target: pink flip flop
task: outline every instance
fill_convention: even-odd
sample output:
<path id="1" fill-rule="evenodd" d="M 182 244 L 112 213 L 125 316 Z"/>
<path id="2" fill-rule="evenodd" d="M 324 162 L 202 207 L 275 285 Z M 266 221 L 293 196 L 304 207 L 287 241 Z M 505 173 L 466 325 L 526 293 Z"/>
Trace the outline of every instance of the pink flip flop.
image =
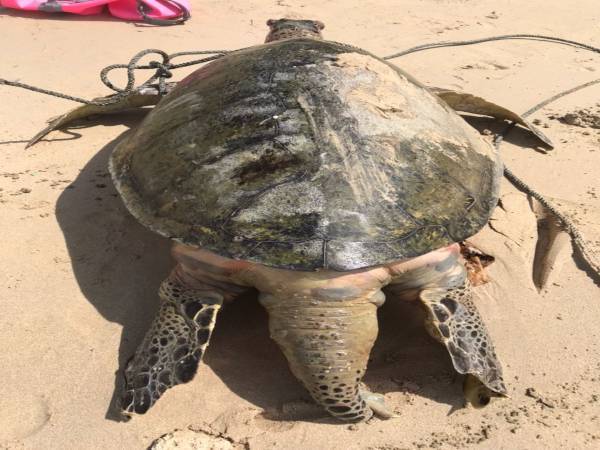
<path id="1" fill-rule="evenodd" d="M 60 0 L 0 0 L 0 6 L 13 9 L 33 11 L 54 12 L 62 12 L 83 15 L 99 14 L 107 4 L 110 13 L 114 16 L 125 20 L 142 21 L 156 25 L 170 25 L 183 23 L 190 18 L 190 9 L 189 0 Z"/>

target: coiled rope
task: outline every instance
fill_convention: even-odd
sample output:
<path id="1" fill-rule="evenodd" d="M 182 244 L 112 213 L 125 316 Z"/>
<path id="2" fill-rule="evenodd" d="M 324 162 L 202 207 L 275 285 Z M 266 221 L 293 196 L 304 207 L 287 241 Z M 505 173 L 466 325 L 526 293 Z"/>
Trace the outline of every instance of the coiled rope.
<path id="1" fill-rule="evenodd" d="M 172 77 L 172 70 L 205 63 L 220 58 L 231 51 L 223 50 L 191 51 L 169 54 L 159 49 L 145 49 L 133 56 L 127 64 L 112 64 L 102 69 L 100 73 L 100 79 L 105 86 L 118 93 L 105 100 L 90 100 L 42 88 L 19 82 L 0 78 L 0 85 L 6 85 L 20 88 L 84 104 L 102 106 L 120 102 L 122 98 L 143 87 L 152 85 L 158 82 L 159 94 L 166 94 L 166 80 Z M 108 77 L 109 73 L 116 69 L 126 69 L 127 82 L 124 88 L 120 88 L 114 85 Z M 155 70 L 154 74 L 141 84 L 136 85 L 135 70 Z M 205 58 L 174 64 L 172 60 L 179 57 L 193 55 L 214 55 Z M 162 61 L 152 61 L 147 64 L 138 65 L 139 61 L 145 56 L 151 54 L 157 54 L 162 57 Z"/>

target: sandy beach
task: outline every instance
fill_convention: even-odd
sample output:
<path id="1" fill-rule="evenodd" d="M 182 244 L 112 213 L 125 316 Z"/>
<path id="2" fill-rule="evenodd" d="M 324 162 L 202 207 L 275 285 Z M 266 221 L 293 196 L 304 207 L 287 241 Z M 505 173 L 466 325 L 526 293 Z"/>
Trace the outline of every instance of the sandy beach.
<path id="1" fill-rule="evenodd" d="M 0 85 L 0 229 L 1 233 L 0 292 L 0 359 L 4 374 L 0 396 L 0 449 L 347 449 L 600 449 L 600 286 L 567 242 L 544 289 L 538 292 L 531 277 L 539 227 L 529 199 L 504 179 L 500 204 L 487 227 L 469 241 L 496 260 L 486 270 L 491 281 L 477 288 L 477 301 L 503 364 L 510 398 L 497 400 L 480 410 L 465 406 L 460 382 L 444 349 L 425 333 L 422 312 L 413 304 L 385 304 L 380 310 L 380 331 L 364 381 L 372 391 L 381 393 L 398 418 L 349 425 L 337 422 L 320 410 L 290 372 L 283 356 L 268 334 L 266 314 L 254 297 L 240 299 L 221 312 L 212 341 L 194 380 L 171 389 L 146 415 L 120 422 L 116 405 L 124 365 L 144 335 L 158 307 L 157 288 L 172 266 L 168 241 L 143 228 L 128 214 L 111 182 L 106 165 L 114 140 L 142 119 L 138 113 L 110 117 L 51 135 L 29 150 L 23 146 L 50 119 L 78 105 L 71 102 Z M 267 19 L 291 15 L 323 21 L 325 38 L 362 47 L 382 57 L 423 43 L 471 39 L 514 33 L 550 35 L 600 46 L 600 10 L 597 0 L 561 1 L 375 0 L 254 0 L 245 2 L 192 0 L 192 19 L 184 26 L 162 27 L 138 26 L 105 16 L 85 17 L 28 14 L 0 9 L 1 77 L 88 98 L 110 94 L 97 75 L 104 66 L 127 62 L 137 51 L 151 47 L 171 52 L 213 49 L 235 49 L 264 42 Z M 426 85 L 462 90 L 481 96 L 520 113 L 554 94 L 600 77 L 600 55 L 582 49 L 535 41 L 500 41 L 471 46 L 436 49 L 404 56 L 393 61 Z M 501 148 L 502 158 L 512 170 L 570 214 L 597 252 L 600 246 L 600 90 L 599 83 L 556 101 L 530 117 L 554 141 L 555 149 L 544 153 L 524 130 L 513 130 Z M 503 125 L 483 118 L 472 122 L 482 129 L 501 130 Z M 176 71 L 175 81 L 193 69 Z M 121 72 L 114 82 L 125 83 Z"/>

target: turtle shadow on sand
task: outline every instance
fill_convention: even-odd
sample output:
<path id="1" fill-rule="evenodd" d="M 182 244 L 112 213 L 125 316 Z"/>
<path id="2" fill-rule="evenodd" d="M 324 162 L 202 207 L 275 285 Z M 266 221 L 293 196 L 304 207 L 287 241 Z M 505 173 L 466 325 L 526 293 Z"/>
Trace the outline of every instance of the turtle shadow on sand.
<path id="1" fill-rule="evenodd" d="M 526 129 L 519 126 L 515 126 L 506 135 L 503 140 L 521 148 L 526 151 L 535 151 L 544 154 L 548 152 L 548 148 L 542 145 L 540 141 Z M 508 126 L 508 122 L 501 120 L 496 120 L 480 116 L 460 113 L 460 116 L 470 125 L 482 134 L 487 130 L 491 132 L 494 136 L 500 134 L 505 133 Z"/>
<path id="2" fill-rule="evenodd" d="M 170 255 L 170 242 L 143 227 L 126 210 L 111 182 L 107 167 L 110 154 L 115 145 L 124 137 L 125 133 L 103 147 L 85 166 L 69 188 L 64 190 L 57 202 L 56 215 L 67 245 L 74 273 L 82 293 L 106 320 L 121 324 L 123 328 L 118 353 L 118 365 L 113 396 L 106 412 L 106 419 L 118 421 L 122 420 L 117 401 L 123 388 L 123 371 L 128 360 L 134 353 L 158 309 L 158 287 L 174 265 Z M 229 305 L 221 312 L 208 350 L 201 364 L 207 364 L 233 392 L 266 411 L 276 412 L 267 416 L 273 420 L 298 420 L 279 413 L 282 404 L 302 400 L 311 402 L 310 397 L 290 372 L 284 357 L 275 343 L 270 339 L 266 313 L 258 303 L 255 295 L 249 294 Z M 419 380 L 420 389 L 416 394 L 456 407 L 464 401 L 459 387 L 438 384 L 434 375 L 453 371 L 451 364 L 443 348 L 427 336 L 423 326 L 404 326 L 414 312 L 420 314 L 416 306 L 388 306 L 389 300 L 380 313 L 381 332 L 372 354 L 372 360 L 364 382 L 380 393 L 403 390 L 400 380 Z M 201 372 L 188 386 L 188 395 L 201 395 Z M 389 353 L 397 355 L 404 351 L 415 357 L 389 362 Z M 399 309 L 406 312 L 406 317 L 391 317 L 390 310 Z M 313 421 L 332 421 L 322 413 L 316 418 L 306 419 Z M 114 352 L 112 348 L 102 348 L 107 352 Z"/>
<path id="3" fill-rule="evenodd" d="M 291 373 L 283 354 L 269 335 L 267 314 L 257 301 L 255 294 L 248 294 L 227 305 L 219 314 L 209 348 L 203 360 L 233 392 L 264 410 L 262 417 L 275 421 L 301 421 L 321 423 L 341 423 L 320 408 Z M 373 348 L 364 381 L 371 391 L 382 394 L 404 392 L 427 398 L 435 402 L 450 405 L 449 412 L 464 406 L 464 398 L 460 384 L 455 382 L 462 378 L 455 374 L 446 350 L 428 335 L 423 325 L 424 313 L 417 302 L 396 301 L 390 296 L 379 312 L 379 336 Z M 193 388 L 189 395 L 202 395 Z"/>
<path id="4" fill-rule="evenodd" d="M 122 421 L 118 401 L 124 385 L 123 372 L 127 362 L 136 350 L 158 309 L 158 288 L 174 265 L 170 252 L 170 241 L 146 229 L 133 218 L 123 205 L 113 185 L 108 172 L 108 160 L 113 148 L 127 135 L 127 131 L 102 148 L 85 166 L 71 185 L 63 191 L 56 204 L 56 216 L 64 236 L 76 279 L 84 296 L 105 319 L 123 325 L 118 353 L 118 370 L 115 374 L 115 384 L 112 398 L 105 415 L 108 420 Z M 240 298 L 221 313 L 208 351 L 201 364 L 207 364 L 232 390 L 260 407 L 269 408 L 286 400 L 278 394 L 285 391 L 293 398 L 304 395 L 303 390 L 289 371 L 286 361 L 274 342 L 269 339 L 266 314 L 253 295 Z M 200 374 L 188 385 L 189 395 L 202 395 Z M 115 350 L 104 346 L 101 350 L 111 353 Z"/>
<path id="5" fill-rule="evenodd" d="M 116 402 L 118 392 L 121 388 L 121 373 L 128 358 L 132 353 L 149 325 L 158 306 L 157 288 L 170 269 L 169 244 L 166 240 L 145 229 L 128 214 L 112 184 L 107 168 L 109 155 L 123 135 L 101 149 L 85 166 L 71 185 L 63 191 L 56 204 L 56 216 L 65 238 L 75 277 L 84 296 L 106 320 L 121 324 L 123 328 L 119 351 L 119 371 L 116 375 L 115 390 L 106 417 L 115 420 L 119 417 Z M 103 351 L 112 351 L 103 347 Z"/>
<path id="6" fill-rule="evenodd" d="M 62 193 L 56 205 L 56 215 L 67 244 L 75 276 L 83 294 L 105 319 L 123 325 L 118 354 L 118 368 L 113 395 L 105 416 L 111 420 L 123 420 L 117 401 L 123 389 L 123 371 L 128 360 L 134 353 L 158 309 L 158 287 L 174 265 L 170 252 L 170 242 L 143 227 L 127 211 L 112 184 L 107 166 L 110 154 L 118 142 L 125 137 L 126 132 L 106 145 L 87 163 L 71 186 Z M 207 364 L 233 392 L 266 411 L 265 415 L 272 420 L 291 420 L 332 421 L 321 413 L 316 418 L 289 417 L 280 406 L 299 400 L 311 401 L 309 395 L 292 375 L 280 350 L 269 337 L 266 313 L 256 300 L 256 295 L 247 295 L 228 306 L 221 312 L 208 350 L 201 364 Z M 450 405 L 452 410 L 463 405 L 463 396 L 446 350 L 427 335 L 422 324 L 423 314 L 415 304 L 395 302 L 390 298 L 379 311 L 380 333 L 372 353 L 364 381 L 375 393 L 403 392 L 429 398 L 433 401 Z M 501 123 L 492 123 L 488 120 L 474 118 L 468 121 L 477 128 L 503 127 Z M 201 373 L 188 385 L 189 395 L 201 395 Z M 527 146 L 522 130 L 517 129 L 510 134 L 510 141 Z M 103 122 L 113 124 L 113 118 L 104 118 Z M 131 127 L 138 121 L 127 120 L 126 124 Z M 115 349 L 102 348 L 109 353 Z"/>
<path id="7" fill-rule="evenodd" d="M 425 311 L 419 301 L 408 302 L 396 299 L 392 296 L 386 296 L 386 303 L 378 310 L 379 335 L 371 354 L 368 369 L 364 379 L 370 390 L 381 394 L 402 393 L 409 397 L 415 396 L 429 399 L 436 403 L 450 406 L 448 413 L 466 406 L 461 384 L 463 377 L 456 372 L 445 348 L 432 338 L 425 329 Z M 410 409 L 411 405 L 403 405 L 406 409 Z M 389 406 L 397 406 L 391 402 Z"/>

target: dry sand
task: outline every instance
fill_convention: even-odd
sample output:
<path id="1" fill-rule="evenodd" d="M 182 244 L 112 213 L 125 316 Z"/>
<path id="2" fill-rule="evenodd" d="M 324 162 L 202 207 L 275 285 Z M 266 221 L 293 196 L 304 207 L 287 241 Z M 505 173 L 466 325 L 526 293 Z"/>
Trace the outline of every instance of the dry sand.
<path id="1" fill-rule="evenodd" d="M 482 411 L 463 407 L 460 384 L 443 349 L 425 334 L 418 311 L 411 305 L 387 305 L 381 310 L 382 328 L 365 381 L 401 415 L 397 419 L 352 425 L 337 424 L 313 407 L 268 335 L 265 314 L 254 299 L 239 301 L 221 314 L 215 336 L 194 381 L 170 390 L 148 414 L 126 423 L 115 420 L 114 393 L 121 369 L 143 335 L 157 307 L 156 288 L 171 266 L 167 242 L 142 228 L 126 213 L 107 175 L 108 143 L 140 119 L 135 116 L 104 120 L 97 126 L 57 134 L 26 151 L 23 143 L 42 127 L 45 120 L 75 106 L 70 102 L 0 86 L 0 229 L 2 233 L 2 260 L 0 267 L 0 330 L 2 379 L 0 395 L 0 448 L 61 449 L 119 448 L 144 449 L 156 442 L 156 448 L 348 449 L 466 448 L 600 448 L 600 289 L 575 261 L 567 247 L 547 289 L 538 294 L 532 283 L 532 257 L 537 235 L 536 222 L 526 197 L 504 182 L 502 207 L 474 242 L 497 259 L 489 269 L 492 281 L 478 289 L 478 302 L 503 361 L 511 398 L 495 402 Z M 126 61 L 138 50 L 151 47 L 172 51 L 215 48 L 234 49 L 263 41 L 266 19 L 291 13 L 325 21 L 327 38 L 354 44 L 383 55 L 425 42 L 483 37 L 514 32 L 548 34 L 600 45 L 600 11 L 597 0 L 561 1 L 439 1 L 307 0 L 199 1 L 194 1 L 193 19 L 184 26 L 165 28 L 140 27 L 103 17 L 90 19 L 0 12 L 1 76 L 90 98 L 107 93 L 96 75 L 104 65 Z M 600 56 L 582 50 L 535 42 L 508 41 L 416 53 L 395 62 L 426 84 L 468 90 L 521 112 L 554 93 L 600 76 Z M 580 204 L 574 211 L 591 239 L 600 237 L 600 134 L 597 128 L 573 126 L 551 118 L 587 108 L 598 114 L 599 84 L 558 101 L 535 115 L 558 146 L 548 155 L 534 151 L 526 134 L 516 132 L 502 148 L 504 161 L 546 195 Z"/>

